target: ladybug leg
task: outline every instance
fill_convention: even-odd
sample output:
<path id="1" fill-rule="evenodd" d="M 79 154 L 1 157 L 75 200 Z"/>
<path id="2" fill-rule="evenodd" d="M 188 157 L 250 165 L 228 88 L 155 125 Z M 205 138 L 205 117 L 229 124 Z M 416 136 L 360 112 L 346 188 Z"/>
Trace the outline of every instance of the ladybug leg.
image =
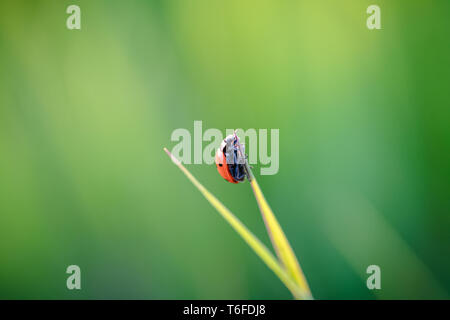
<path id="1" fill-rule="evenodd" d="M 239 173 L 238 180 L 239 178 L 241 182 L 242 181 L 245 180 L 246 174 L 245 166 L 243 165 L 239 165 Z"/>
<path id="2" fill-rule="evenodd" d="M 238 151 L 234 149 L 232 153 L 233 157 L 234 163 L 229 165 L 230 172 L 233 178 L 237 181 L 242 181 L 245 179 L 246 175 L 245 169 L 243 164 L 239 163 L 242 162 L 239 160 L 241 160 L 238 155 Z"/>
<path id="3" fill-rule="evenodd" d="M 233 169 L 234 169 L 233 175 L 236 180 L 240 180 L 239 177 L 239 165 L 236 164 Z"/>
<path id="4" fill-rule="evenodd" d="M 232 173 L 231 171 L 233 178 L 237 181 L 242 181 L 245 179 L 246 175 L 246 173 L 243 165 L 235 164 L 237 165 L 233 165 L 232 169 Z"/>

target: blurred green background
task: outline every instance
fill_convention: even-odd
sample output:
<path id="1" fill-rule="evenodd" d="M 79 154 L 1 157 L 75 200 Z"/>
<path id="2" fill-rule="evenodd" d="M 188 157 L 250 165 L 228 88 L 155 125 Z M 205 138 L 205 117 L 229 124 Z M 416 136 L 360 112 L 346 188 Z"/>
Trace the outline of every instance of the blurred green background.
<path id="1" fill-rule="evenodd" d="M 193 129 L 193 120 L 202 120 L 204 128 L 280 128 L 280 171 L 274 176 L 256 176 L 294 249 L 317 299 L 447 298 L 450 290 L 450 38 L 450 1 L 237 1 L 99 1 L 6 1 L 0 3 L 0 298 L 87 299 L 121 298 L 128 299 L 290 299 L 292 295 L 216 212 L 167 157 L 162 148 L 176 145 L 169 138 L 175 128 Z M 220 178 L 214 165 L 189 165 L 190 171 L 228 206 L 254 233 L 270 246 L 263 223 L 248 183 L 233 185 Z M 66 267 L 72 263 L 82 267 L 82 291 L 69 291 L 66 287 Z M 380 5 L 382 30 L 369 31 L 366 26 L 366 9 L 371 3 Z M 66 8 L 73 3 L 81 6 L 82 30 L 66 29 Z M 366 268 L 373 263 L 381 267 L 381 290 L 369 291 L 366 286 Z"/>

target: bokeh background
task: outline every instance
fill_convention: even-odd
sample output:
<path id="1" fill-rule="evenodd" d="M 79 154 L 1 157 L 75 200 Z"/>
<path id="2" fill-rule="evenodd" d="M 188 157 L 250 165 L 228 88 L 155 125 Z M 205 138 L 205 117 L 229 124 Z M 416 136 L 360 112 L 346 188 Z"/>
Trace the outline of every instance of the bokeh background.
<path id="1" fill-rule="evenodd" d="M 83 299 L 291 299 L 290 293 L 198 192 L 167 157 L 162 148 L 176 145 L 169 138 L 175 128 L 193 129 L 194 120 L 203 120 L 203 128 L 275 128 L 280 130 L 280 171 L 275 176 L 256 176 L 296 252 L 316 299 L 382 299 L 449 298 L 450 285 L 450 39 L 450 1 L 266 1 L 215 0 L 175 1 L 80 1 L 8 1 L 0 1 L 0 298 Z M 213 165 L 189 165 L 190 171 L 228 206 L 267 246 L 271 245 L 248 183 L 234 185 L 224 182 Z M 73 264 L 81 266 L 82 291 L 69 291 L 66 287 L 66 266 Z M 382 30 L 369 31 L 366 27 L 366 7 L 375 3 L 381 7 Z M 81 6 L 82 30 L 66 29 L 66 8 L 73 3 Z M 382 290 L 368 291 L 366 268 L 372 264 L 380 265 Z"/>

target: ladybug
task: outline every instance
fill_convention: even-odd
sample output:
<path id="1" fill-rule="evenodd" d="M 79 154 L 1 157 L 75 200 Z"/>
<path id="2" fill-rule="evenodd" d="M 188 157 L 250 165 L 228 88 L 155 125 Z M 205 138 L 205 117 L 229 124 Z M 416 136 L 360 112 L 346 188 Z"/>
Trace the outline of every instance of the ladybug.
<path id="1" fill-rule="evenodd" d="M 246 159 L 244 155 L 244 150 L 243 146 L 239 143 L 239 139 L 235 133 L 226 137 L 222 142 L 220 146 L 217 150 L 215 158 L 216 166 L 220 175 L 229 182 L 237 184 L 244 181 L 246 177 L 249 177 L 247 169 L 247 164 Z"/>

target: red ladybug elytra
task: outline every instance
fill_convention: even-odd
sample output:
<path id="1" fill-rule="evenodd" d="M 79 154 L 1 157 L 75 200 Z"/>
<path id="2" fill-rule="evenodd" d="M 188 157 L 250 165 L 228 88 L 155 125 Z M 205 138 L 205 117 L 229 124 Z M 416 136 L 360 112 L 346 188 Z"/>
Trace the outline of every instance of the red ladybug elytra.
<path id="1" fill-rule="evenodd" d="M 246 164 L 246 159 L 245 159 L 242 145 L 240 145 L 239 140 L 236 134 L 228 135 L 221 144 L 218 150 L 217 150 L 215 158 L 216 166 L 220 175 L 229 182 L 237 184 L 244 181 L 246 177 L 248 177 L 247 173 Z"/>

